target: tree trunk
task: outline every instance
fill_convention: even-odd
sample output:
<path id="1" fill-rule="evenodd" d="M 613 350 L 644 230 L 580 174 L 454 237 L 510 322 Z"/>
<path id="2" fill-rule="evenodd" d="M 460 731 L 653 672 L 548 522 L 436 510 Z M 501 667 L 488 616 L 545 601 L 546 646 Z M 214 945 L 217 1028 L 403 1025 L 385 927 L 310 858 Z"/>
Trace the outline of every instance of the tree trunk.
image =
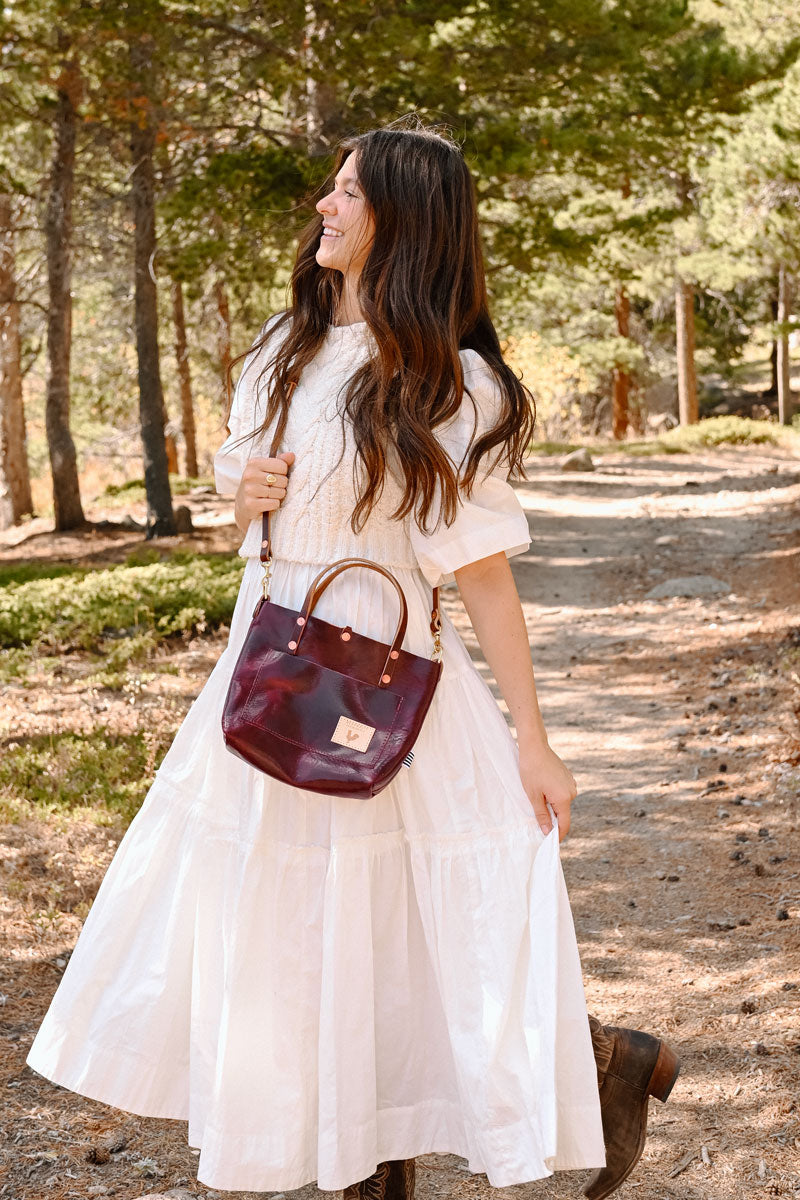
<path id="1" fill-rule="evenodd" d="M 14 237 L 14 207 L 12 195 L 0 193 L 0 529 L 5 529 L 33 511 L 27 453 L 22 381 L 19 316 L 19 304 L 17 300 Z"/>
<path id="2" fill-rule="evenodd" d="M 622 365 L 615 365 L 613 372 L 612 395 L 612 435 L 617 441 L 625 438 L 629 422 L 629 409 L 630 375 Z M 627 338 L 629 334 L 630 322 L 630 301 L 624 287 L 618 287 L 615 298 L 615 314 L 619 336 Z"/>
<path id="3" fill-rule="evenodd" d="M 214 293 L 217 309 L 217 344 L 222 384 L 221 399 L 223 412 L 228 412 L 228 371 L 231 361 L 231 333 L 229 303 L 225 286 L 221 280 L 217 280 L 214 286 Z"/>
<path id="4" fill-rule="evenodd" d="M 140 422 L 143 448 L 144 475 L 148 509 L 146 538 L 176 535 L 176 531 L 169 480 L 164 424 L 165 410 L 159 360 L 157 294 L 153 263 L 156 251 L 154 166 L 155 126 L 152 105 L 154 86 L 153 42 L 149 35 L 140 35 L 132 42 L 129 49 L 132 77 L 141 92 L 135 99 L 131 129 L 132 178 L 131 197 L 134 223 L 135 317 L 138 369 Z"/>
<path id="5" fill-rule="evenodd" d="M 45 225 L 48 286 L 46 429 L 52 476 L 56 531 L 80 528 L 86 524 L 80 496 L 76 451 L 70 428 L 71 277 L 72 265 L 72 210 L 77 113 L 82 87 L 79 70 L 75 62 L 64 62 L 58 80 L 54 127 L 54 142 Z"/>
<path id="6" fill-rule="evenodd" d="M 167 459 L 168 475 L 179 475 L 179 464 L 176 435 L 173 431 L 173 427 L 168 424 L 165 427 L 165 447 Z"/>
<path id="7" fill-rule="evenodd" d="M 785 264 L 781 263 L 779 269 L 778 296 L 778 321 L 781 327 L 777 338 L 777 376 L 778 398 L 778 419 L 781 424 L 790 425 L 792 421 L 793 403 L 791 388 L 788 323 L 791 317 L 791 287 Z"/>
<path id="8" fill-rule="evenodd" d="M 678 278 L 676 282 L 675 301 L 679 420 L 681 425 L 696 423 L 699 417 L 695 362 L 694 290 L 692 285 Z"/>
<path id="9" fill-rule="evenodd" d="M 182 426 L 185 448 L 185 475 L 194 478 L 198 477 L 198 468 L 196 446 L 196 434 L 186 333 L 182 284 L 180 280 L 173 280 L 172 287 L 173 316 L 175 332 L 175 348 L 179 381 Z"/>
<path id="10" fill-rule="evenodd" d="M 777 338 L 773 337 L 771 342 L 770 363 L 770 384 L 768 392 L 766 394 L 770 396 L 777 396 L 778 390 L 778 343 Z M 778 320 L 778 298 L 776 292 L 770 299 L 771 318 L 775 324 Z"/>
<path id="11" fill-rule="evenodd" d="M 329 45 L 334 35 L 334 23 L 332 17 L 320 15 L 313 0 L 307 0 L 305 7 L 304 59 L 306 118 L 306 145 L 308 154 L 312 157 L 329 155 L 339 136 L 343 133 L 345 124 L 336 86 L 332 81 L 328 63 L 321 61 L 317 47 Z"/>
<path id="12" fill-rule="evenodd" d="M 646 428 L 646 415 L 644 407 L 643 398 L 640 391 L 636 392 L 632 400 L 629 394 L 628 412 L 629 424 L 634 433 L 640 436 L 645 434 Z"/>

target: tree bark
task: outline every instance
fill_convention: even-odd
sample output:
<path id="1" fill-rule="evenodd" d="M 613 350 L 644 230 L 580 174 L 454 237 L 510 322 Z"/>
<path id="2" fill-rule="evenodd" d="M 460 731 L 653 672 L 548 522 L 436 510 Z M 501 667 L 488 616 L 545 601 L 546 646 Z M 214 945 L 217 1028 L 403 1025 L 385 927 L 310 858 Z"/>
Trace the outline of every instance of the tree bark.
<path id="1" fill-rule="evenodd" d="M 629 406 L 631 383 L 630 373 L 622 364 L 616 363 L 613 370 L 612 381 L 612 436 L 618 440 L 624 439 L 628 429 L 630 413 Z M 615 315 L 618 335 L 622 338 L 629 339 L 630 329 L 630 299 L 623 285 L 618 285 L 615 295 Z M 625 175 L 621 182 L 620 191 L 623 201 L 627 201 L 631 194 L 630 179 Z"/>
<path id="2" fill-rule="evenodd" d="M 227 292 L 224 283 L 220 280 L 216 280 L 214 287 L 214 293 L 217 309 L 217 345 L 222 385 L 221 390 L 222 412 L 228 412 L 228 371 L 231 361 L 231 337 L 230 314 Z"/>
<path id="3" fill-rule="evenodd" d="M 5 529 L 33 511 L 26 441 L 26 432 L 22 385 L 21 351 L 14 240 L 14 204 L 12 195 L 0 193 L 0 529 Z"/>
<path id="4" fill-rule="evenodd" d="M 172 427 L 168 422 L 165 426 L 165 447 L 167 459 L 168 475 L 179 475 L 179 463 L 176 437 Z"/>
<path id="5" fill-rule="evenodd" d="M 778 399 L 778 419 L 781 424 L 791 425 L 793 413 L 793 400 L 791 388 L 788 323 L 791 316 L 791 286 L 785 264 L 781 263 L 779 268 L 778 287 L 778 321 L 781 327 L 777 340 L 777 377 Z"/>
<path id="6" fill-rule="evenodd" d="M 48 371 L 45 408 L 47 441 L 51 466 L 56 530 L 67 530 L 83 527 L 86 523 L 81 501 L 76 451 L 70 428 L 71 279 L 72 265 L 72 211 L 77 113 L 83 86 L 77 64 L 64 61 L 58 80 L 54 127 L 54 140 L 45 223 L 48 293 L 47 345 Z"/>
<path id="7" fill-rule="evenodd" d="M 646 428 L 646 415 L 641 392 L 636 392 L 632 401 L 629 394 L 628 415 L 630 427 L 635 434 L 640 436 L 645 434 Z"/>
<path id="8" fill-rule="evenodd" d="M 612 388 L 612 436 L 618 440 L 624 439 L 628 429 L 629 415 L 630 373 L 620 364 L 614 366 Z M 628 337 L 630 328 L 630 301 L 624 287 L 618 287 L 615 298 L 615 315 L 619 337 Z"/>
<path id="9" fill-rule="evenodd" d="M 185 475 L 194 478 L 198 477 L 198 469 L 196 445 L 196 434 L 186 332 L 182 284 L 180 280 L 173 280 L 172 290 L 173 315 L 175 335 L 175 346 L 179 383 L 182 427 L 185 449 Z"/>
<path id="10" fill-rule="evenodd" d="M 313 0 L 306 0 L 305 11 L 304 58 L 306 116 L 306 144 L 308 154 L 312 157 L 324 156 L 330 153 L 337 139 L 345 129 L 341 103 L 337 94 L 336 85 L 331 81 L 327 63 L 321 62 L 317 47 L 327 45 L 335 32 L 331 17 L 320 15 Z"/>
<path id="11" fill-rule="evenodd" d="M 153 264 L 156 251 L 154 153 L 156 132 L 153 111 L 154 78 L 153 39 L 148 35 L 140 35 L 131 43 L 129 52 L 132 74 L 140 93 L 132 107 L 131 139 L 132 173 L 131 201 L 134 223 L 135 318 L 138 370 L 140 420 L 147 505 L 147 538 L 176 535 L 176 529 L 170 489 L 164 425 L 165 411 L 159 359 L 157 293 Z"/>
<path id="12" fill-rule="evenodd" d="M 778 343 L 777 338 L 773 337 L 771 342 L 770 363 L 770 384 L 769 389 L 766 395 L 773 396 L 777 396 L 778 390 Z M 773 322 L 777 323 L 778 319 L 778 300 L 777 289 L 770 300 L 771 317 Z"/>
<path id="13" fill-rule="evenodd" d="M 676 282 L 675 299 L 679 421 L 681 425 L 696 423 L 699 417 L 695 362 L 694 289 L 692 285 L 678 278 Z"/>

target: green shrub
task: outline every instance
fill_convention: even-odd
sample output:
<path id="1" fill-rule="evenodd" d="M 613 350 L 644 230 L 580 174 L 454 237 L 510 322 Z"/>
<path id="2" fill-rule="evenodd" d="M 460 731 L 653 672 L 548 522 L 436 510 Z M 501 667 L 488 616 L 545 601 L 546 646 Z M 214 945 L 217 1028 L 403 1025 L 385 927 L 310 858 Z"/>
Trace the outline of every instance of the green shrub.
<path id="1" fill-rule="evenodd" d="M 556 456 L 565 455 L 579 448 L 579 444 L 575 443 L 543 440 L 543 441 L 532 440 L 529 444 L 527 450 L 528 454 L 540 454 L 546 456 Z"/>
<path id="2" fill-rule="evenodd" d="M 142 501 L 146 499 L 145 483 L 143 478 L 137 478 L 118 484 L 109 484 L 101 495 L 100 499 L 115 499 L 122 498 L 130 502 Z M 173 496 L 187 494 L 197 487 L 204 486 L 214 486 L 214 478 L 206 477 L 193 478 L 170 474 L 169 479 L 170 489 Z"/>
<path id="3" fill-rule="evenodd" d="M 34 580 L 45 578 L 59 578 L 64 576 L 81 577 L 87 574 L 91 568 L 76 566 L 69 564 L 55 564 L 44 562 L 33 562 L 22 564 L 5 566 L 0 564 L 0 587 L 5 587 L 10 584 L 24 583 Z"/>
<path id="4" fill-rule="evenodd" d="M 87 809 L 110 816 L 117 814 L 127 825 L 139 809 L 172 736 L 171 730 L 158 733 L 115 734 L 101 728 L 86 734 L 68 733 L 36 736 L 22 743 L 7 745 L 0 760 L 0 819 L 15 821 L 33 811 L 41 816 Z"/>
<path id="5" fill-rule="evenodd" d="M 156 645 L 156 639 L 152 631 L 142 633 L 129 636 L 114 642 L 107 642 L 103 649 L 103 667 L 111 671 L 116 671 L 135 663 L 140 663 L 146 660 Z"/>
<path id="6" fill-rule="evenodd" d="M 31 645 L 64 649 L 93 648 L 109 637 L 150 634 L 155 641 L 179 633 L 201 632 L 229 621 L 233 611 L 244 564 L 238 557 L 194 556 L 186 554 L 163 562 L 90 571 L 78 577 L 65 578 L 61 575 L 8 584 L 0 593 L 0 647 Z"/>
<path id="7" fill-rule="evenodd" d="M 144 493 L 145 487 L 144 479 L 139 478 L 126 481 L 120 484 L 109 484 L 101 495 L 111 497 L 116 497 L 134 492 L 135 493 L 140 492 Z"/>
<path id="8" fill-rule="evenodd" d="M 690 447 L 682 444 L 672 443 L 665 444 L 662 438 L 646 441 L 642 441 L 618 443 L 618 448 L 623 449 L 625 453 L 635 457 L 649 457 L 667 454 L 676 454 L 687 453 L 691 449 L 696 449 L 696 446 Z"/>
<path id="9" fill-rule="evenodd" d="M 782 439 L 782 428 L 771 421 L 756 420 L 730 415 L 707 418 L 691 425 L 677 427 L 661 435 L 658 440 L 665 449 L 690 450 L 727 444 L 739 445 L 768 443 L 779 444 Z"/>
<path id="10" fill-rule="evenodd" d="M 143 663 L 150 659 L 159 639 L 150 631 L 139 634 L 135 634 L 114 640 L 108 639 L 100 644 L 98 658 L 98 669 L 85 677 L 86 685 L 103 687 L 116 691 L 124 691 L 131 683 L 131 668 Z"/>
<path id="11" fill-rule="evenodd" d="M 0 649 L 0 683 L 8 683 L 18 681 L 25 678 L 30 662 L 30 651 L 26 648 Z"/>
<path id="12" fill-rule="evenodd" d="M 124 565 L 129 566 L 146 566 L 155 563 L 161 562 L 170 557 L 169 552 L 159 550 L 155 545 L 140 545 L 128 553 L 124 561 Z M 174 555 L 171 557 L 178 557 Z"/>

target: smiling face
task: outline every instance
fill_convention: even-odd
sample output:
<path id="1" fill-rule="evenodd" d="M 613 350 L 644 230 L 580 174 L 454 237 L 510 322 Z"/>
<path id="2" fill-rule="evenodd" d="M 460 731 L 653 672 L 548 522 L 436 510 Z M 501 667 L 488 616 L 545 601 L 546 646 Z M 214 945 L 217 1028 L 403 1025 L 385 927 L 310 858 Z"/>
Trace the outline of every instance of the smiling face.
<path id="1" fill-rule="evenodd" d="M 355 281 L 367 259 L 374 237 L 374 221 L 369 211 L 366 199 L 358 181 L 356 162 L 356 153 L 352 152 L 344 162 L 335 180 L 335 188 L 314 206 L 323 217 L 324 225 L 315 258 L 320 266 L 338 270 Z"/>

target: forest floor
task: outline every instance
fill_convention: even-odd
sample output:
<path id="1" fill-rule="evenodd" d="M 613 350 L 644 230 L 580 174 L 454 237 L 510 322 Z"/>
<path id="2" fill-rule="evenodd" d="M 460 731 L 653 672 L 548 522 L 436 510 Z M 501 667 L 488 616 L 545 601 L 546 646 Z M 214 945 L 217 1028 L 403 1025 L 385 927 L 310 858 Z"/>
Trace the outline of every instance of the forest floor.
<path id="1" fill-rule="evenodd" d="M 641 1163 L 616 1195 L 644 1200 L 745 1200 L 760 1196 L 800 1196 L 800 682 L 800 460 L 781 450 L 743 446 L 687 455 L 630 456 L 622 449 L 601 455 L 595 473 L 563 474 L 554 459 L 529 459 L 529 482 L 515 484 L 531 521 L 533 545 L 512 561 L 527 620 L 542 708 L 552 744 L 573 770 L 579 785 L 571 832 L 561 849 L 581 953 L 589 1009 L 605 1022 L 639 1027 L 667 1038 L 682 1057 L 682 1071 L 666 1106 L 650 1102 L 649 1135 Z M 0 962 L 1 1039 L 0 1197 L 10 1200 L 153 1196 L 255 1198 L 253 1194 L 216 1192 L 196 1182 L 197 1152 L 187 1148 L 185 1122 L 140 1118 L 57 1087 L 25 1066 L 25 1055 L 56 987 L 92 899 L 125 829 L 75 813 L 47 821 L 31 816 L 0 829 L 0 895 L 4 940 Z M 73 730 L 141 731 L 170 739 L 225 643 L 225 631 L 170 648 L 121 691 L 90 685 L 79 661 L 9 684 L 4 694 L 2 742 Z M 417 1159 L 418 1200 L 486 1200 L 490 1196 L 553 1200 L 579 1196 L 585 1173 L 568 1172 L 500 1191 L 456 1156 L 440 1154 Z M 132 531 L 56 536 L 41 528 L 4 535 L 0 561 L 120 561 L 141 542 Z M 206 496 L 187 500 L 201 529 L 180 543 L 196 549 L 235 547 L 228 503 Z M 710 575 L 732 590 L 696 598 L 648 599 L 649 590 L 670 578 Z M 441 599 L 492 686 L 456 590 L 446 588 Z M 313 1200 L 315 1186 L 291 1194 L 292 1200 Z"/>

